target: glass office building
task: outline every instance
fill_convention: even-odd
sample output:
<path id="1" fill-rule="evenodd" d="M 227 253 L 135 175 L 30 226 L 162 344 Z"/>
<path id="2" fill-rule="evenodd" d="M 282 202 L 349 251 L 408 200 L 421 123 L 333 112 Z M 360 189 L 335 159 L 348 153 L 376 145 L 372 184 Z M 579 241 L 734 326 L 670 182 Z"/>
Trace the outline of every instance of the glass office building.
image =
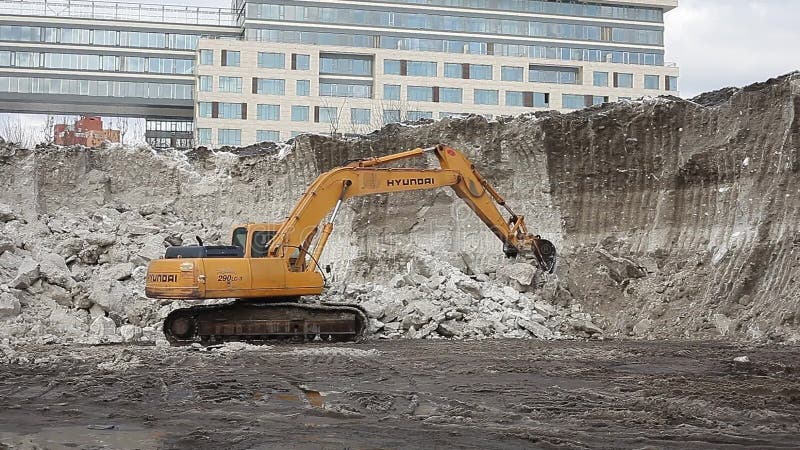
<path id="1" fill-rule="evenodd" d="M 351 0 L 344 2 L 289 0 L 234 0 L 230 8 L 221 9 L 67 0 L 0 1 L 0 110 L 26 112 L 75 112 L 148 118 L 148 139 L 156 146 L 185 145 L 193 134 L 199 144 L 214 146 L 247 144 L 262 140 L 284 140 L 303 132 L 364 133 L 393 121 L 448 117 L 471 113 L 492 117 L 543 109 L 567 111 L 608 101 L 677 92 L 678 68 L 664 61 L 664 14 L 678 5 L 676 0 L 611 0 L 603 2 L 524 0 Z"/>

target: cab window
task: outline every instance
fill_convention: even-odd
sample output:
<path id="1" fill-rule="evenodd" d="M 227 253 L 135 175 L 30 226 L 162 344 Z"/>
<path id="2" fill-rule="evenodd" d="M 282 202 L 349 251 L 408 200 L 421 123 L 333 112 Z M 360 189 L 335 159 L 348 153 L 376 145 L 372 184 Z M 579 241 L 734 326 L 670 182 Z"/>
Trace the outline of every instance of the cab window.
<path id="1" fill-rule="evenodd" d="M 245 249 L 246 245 L 247 237 L 247 229 L 243 227 L 239 227 L 234 230 L 232 237 L 232 245 Z"/>
<path id="2" fill-rule="evenodd" d="M 251 244 L 251 257 L 256 258 L 265 257 L 267 254 L 267 250 L 269 246 L 270 241 L 272 240 L 276 233 L 275 231 L 254 231 Z"/>

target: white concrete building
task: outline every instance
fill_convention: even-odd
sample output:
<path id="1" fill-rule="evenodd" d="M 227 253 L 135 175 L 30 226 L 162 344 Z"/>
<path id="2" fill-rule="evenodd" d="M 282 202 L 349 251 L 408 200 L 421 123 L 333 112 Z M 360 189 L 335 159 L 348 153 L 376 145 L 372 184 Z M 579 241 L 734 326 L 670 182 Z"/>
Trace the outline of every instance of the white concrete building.
<path id="1" fill-rule="evenodd" d="M 551 109 L 567 111 L 598 103 L 677 92 L 678 68 L 664 62 L 663 14 L 678 5 L 676 0 L 627 0 L 591 2 L 516 0 L 455 0 L 239 1 L 234 4 L 243 30 L 243 39 L 202 38 L 198 43 L 195 91 L 196 141 L 200 146 L 245 145 L 267 140 L 284 140 L 301 133 L 365 133 L 391 122 L 473 113 L 490 117 Z"/>

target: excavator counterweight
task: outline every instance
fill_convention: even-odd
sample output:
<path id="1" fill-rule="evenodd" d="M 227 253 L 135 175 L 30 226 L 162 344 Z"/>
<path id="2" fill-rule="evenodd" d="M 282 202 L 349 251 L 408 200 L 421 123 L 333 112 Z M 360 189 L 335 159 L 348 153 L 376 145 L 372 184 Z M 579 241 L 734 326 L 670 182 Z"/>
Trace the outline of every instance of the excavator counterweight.
<path id="1" fill-rule="evenodd" d="M 311 184 L 283 223 L 253 223 L 234 226 L 230 246 L 208 246 L 198 245 L 168 248 L 165 257 L 151 262 L 148 268 L 146 295 L 151 298 L 193 300 L 216 299 L 235 299 L 229 303 L 193 306 L 174 310 L 165 320 L 164 331 L 168 340 L 176 345 L 198 342 L 214 343 L 232 340 L 252 342 L 325 340 L 336 341 L 356 340 L 363 336 L 368 323 L 367 314 L 358 305 L 300 303 L 301 297 L 321 295 L 326 285 L 324 271 L 319 262 L 341 207 L 349 198 L 382 193 L 393 193 L 450 187 L 500 240 L 507 257 L 531 256 L 542 271 L 552 273 L 556 264 L 556 248 L 551 242 L 529 233 L 523 217 L 515 213 L 500 195 L 461 152 L 443 145 L 427 148 L 420 148 L 386 156 L 355 161 L 322 174 Z M 394 162 L 427 154 L 436 155 L 440 168 L 432 169 L 381 167 Z M 507 219 L 499 210 L 499 205 L 510 215 Z"/>

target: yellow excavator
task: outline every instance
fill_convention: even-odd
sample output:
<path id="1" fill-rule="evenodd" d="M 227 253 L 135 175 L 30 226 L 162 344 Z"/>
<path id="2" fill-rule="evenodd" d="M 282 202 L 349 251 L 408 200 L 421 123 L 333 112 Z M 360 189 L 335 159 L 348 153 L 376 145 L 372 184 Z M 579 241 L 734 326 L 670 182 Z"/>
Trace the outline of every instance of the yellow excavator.
<path id="1" fill-rule="evenodd" d="M 253 223 L 234 226 L 230 246 L 191 245 L 166 248 L 166 257 L 150 262 L 146 282 L 146 294 L 149 298 L 194 300 L 209 299 L 237 299 L 230 303 L 195 306 L 173 310 L 164 321 L 164 334 L 174 346 L 195 343 L 209 344 L 231 341 L 253 342 L 326 340 L 349 341 L 362 337 L 369 322 L 364 310 L 356 305 L 323 303 L 300 303 L 300 297 L 321 295 L 326 283 L 324 271 L 319 262 L 342 204 L 351 197 L 451 187 L 502 242 L 505 256 L 532 255 L 541 271 L 553 272 L 556 262 L 556 250 L 551 242 L 528 233 L 523 216 L 516 214 L 462 152 L 444 145 L 420 148 L 386 156 L 355 161 L 322 174 L 312 183 L 283 223 Z M 379 167 L 405 159 L 431 154 L 436 156 L 441 168 L 431 169 Z M 499 210 L 499 204 L 511 215 L 507 220 Z"/>

